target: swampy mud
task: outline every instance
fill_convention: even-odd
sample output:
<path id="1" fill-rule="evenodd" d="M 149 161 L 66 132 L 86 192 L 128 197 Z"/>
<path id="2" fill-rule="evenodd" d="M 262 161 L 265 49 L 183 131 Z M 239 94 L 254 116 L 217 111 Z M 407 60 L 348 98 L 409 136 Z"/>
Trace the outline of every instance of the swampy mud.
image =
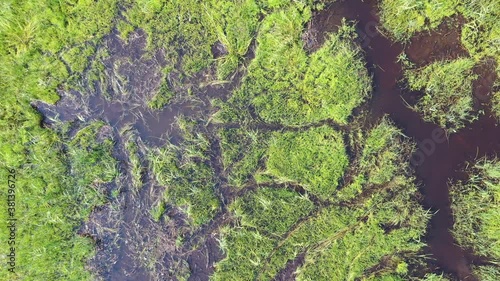
<path id="1" fill-rule="evenodd" d="M 354 0 L 334 3 L 316 15 L 310 25 L 319 36 L 316 40 L 320 46 L 328 32 L 335 31 L 342 17 L 356 21 L 361 44 L 365 52 L 368 67 L 373 75 L 374 83 L 373 99 L 369 102 L 370 120 L 375 120 L 384 114 L 388 114 L 404 132 L 418 143 L 418 149 L 413 157 L 417 178 L 421 182 L 424 207 L 434 212 L 425 241 L 428 245 L 426 252 L 436 261 L 432 262 L 435 270 L 443 270 L 461 280 L 475 280 L 470 271 L 470 265 L 478 260 L 470 253 L 456 245 L 450 232 L 453 224 L 448 187 L 448 179 L 464 179 L 465 175 L 460 172 L 467 163 L 481 157 L 493 155 L 500 150 L 500 127 L 496 125 L 496 121 L 489 113 L 484 104 L 488 99 L 487 93 L 491 91 L 491 80 L 494 73 L 488 65 L 476 71 L 481 74 L 480 82 L 476 83 L 475 98 L 476 108 L 487 112 L 463 130 L 451 135 L 444 141 L 433 141 L 433 135 L 441 130 L 437 125 L 423 121 L 421 117 L 407 106 L 406 102 L 412 104 L 418 99 L 419 93 L 409 92 L 404 86 L 402 65 L 398 61 L 398 56 L 404 51 L 412 62 L 420 66 L 426 65 L 436 60 L 451 59 L 468 55 L 460 45 L 460 27 L 463 21 L 461 18 L 449 19 L 435 31 L 418 34 L 406 45 L 393 42 L 376 28 L 379 24 L 377 13 L 377 1 L 371 0 L 366 1 Z"/>

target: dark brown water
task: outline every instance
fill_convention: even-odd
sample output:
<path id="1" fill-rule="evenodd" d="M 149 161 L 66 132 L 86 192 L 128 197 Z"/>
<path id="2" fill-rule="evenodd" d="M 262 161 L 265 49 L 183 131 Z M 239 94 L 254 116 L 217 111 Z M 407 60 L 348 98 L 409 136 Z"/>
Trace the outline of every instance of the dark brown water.
<path id="1" fill-rule="evenodd" d="M 470 265 L 473 259 L 471 253 L 467 253 L 455 244 L 449 230 L 453 227 L 453 218 L 451 213 L 448 186 L 449 179 L 464 179 L 466 175 L 460 172 L 467 162 L 486 155 L 492 155 L 500 150 L 500 128 L 488 112 L 466 128 L 450 136 L 447 140 L 443 137 L 443 133 L 437 125 L 424 122 L 420 116 L 405 105 L 402 96 L 410 102 L 414 102 L 416 95 L 405 90 L 401 81 L 403 74 L 402 66 L 398 61 L 398 56 L 405 50 L 405 46 L 394 42 L 380 34 L 375 27 L 379 24 L 377 0 L 349 0 L 332 4 L 313 18 L 312 25 L 321 34 L 334 31 L 339 24 L 342 17 L 358 22 L 357 27 L 365 54 L 368 67 L 373 75 L 374 89 L 373 98 L 370 103 L 371 116 L 374 120 L 387 113 L 404 132 L 418 143 L 419 147 L 413 158 L 417 177 L 422 183 L 421 191 L 424 196 L 424 207 L 436 213 L 432 218 L 425 241 L 428 245 L 427 251 L 435 261 L 436 268 L 451 274 L 461 280 L 475 280 L 470 271 Z M 419 59 L 414 62 L 422 65 L 440 59 L 454 58 L 465 54 L 457 40 L 459 32 L 445 27 L 441 32 L 419 35 L 410 46 L 406 47 L 409 57 Z M 483 97 L 476 96 L 477 107 L 482 109 L 481 100 L 485 98 L 483 89 Z M 320 37 L 318 41 L 325 40 Z"/>

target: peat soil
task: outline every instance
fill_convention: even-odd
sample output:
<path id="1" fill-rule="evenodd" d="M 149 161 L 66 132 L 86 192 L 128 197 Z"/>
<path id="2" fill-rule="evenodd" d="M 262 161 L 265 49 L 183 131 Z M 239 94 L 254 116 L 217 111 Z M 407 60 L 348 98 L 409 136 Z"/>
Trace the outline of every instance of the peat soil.
<path id="1" fill-rule="evenodd" d="M 368 122 L 373 123 L 387 113 L 403 131 L 408 136 L 417 142 L 418 148 L 411 160 L 418 180 L 420 182 L 424 208 L 430 209 L 436 215 L 432 216 L 425 241 L 428 245 L 425 251 L 431 258 L 431 270 L 444 272 L 450 274 L 459 280 L 478 280 L 471 274 L 470 265 L 488 262 L 459 247 L 455 242 L 450 232 L 453 226 L 453 220 L 448 189 L 449 180 L 467 179 L 467 175 L 462 172 L 467 163 L 484 156 L 491 156 L 500 151 L 500 128 L 490 113 L 488 102 L 495 78 L 494 63 L 486 62 L 474 70 L 480 76 L 475 83 L 474 97 L 476 110 L 485 112 L 478 119 L 465 128 L 440 140 L 436 136 L 446 136 L 444 131 L 434 124 L 423 121 L 419 114 L 411 110 L 406 104 L 414 104 L 421 93 L 408 91 L 403 82 L 403 67 L 397 57 L 404 52 L 410 60 L 418 66 L 423 66 L 435 61 L 467 56 L 467 52 L 460 45 L 460 29 L 464 19 L 457 17 L 448 19 L 434 31 L 417 34 L 406 44 L 394 42 L 388 36 L 381 33 L 380 20 L 378 16 L 378 0 L 350 0 L 336 2 L 327 6 L 324 10 L 316 13 L 308 27 L 318 37 L 308 42 L 313 42 L 312 49 L 324 42 L 326 34 L 337 30 L 343 18 L 357 22 L 359 41 L 365 53 L 367 65 L 373 76 L 373 84 L 374 90 L 372 99 L 367 106 L 369 107 Z"/>

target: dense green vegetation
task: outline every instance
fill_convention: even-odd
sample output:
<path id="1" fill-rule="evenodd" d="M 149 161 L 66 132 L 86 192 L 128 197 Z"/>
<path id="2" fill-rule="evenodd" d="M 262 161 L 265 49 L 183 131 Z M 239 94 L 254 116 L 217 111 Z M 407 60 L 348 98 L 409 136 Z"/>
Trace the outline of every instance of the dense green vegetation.
<path id="1" fill-rule="evenodd" d="M 40 127 L 41 118 L 29 103 L 36 99 L 54 103 L 58 98 L 56 88 L 64 88 L 66 80 L 71 81 L 79 77 L 88 63 L 87 57 L 95 53 L 94 45 L 110 31 L 117 8 L 115 1 L 79 1 L 75 3 L 46 1 L 3 1 L 0 10 L 0 93 L 2 100 L 0 107 L 0 147 L 1 177 L 7 178 L 7 169 L 16 169 L 16 215 L 19 222 L 16 239 L 17 261 L 16 274 L 8 276 L 9 272 L 5 270 L 0 271 L 0 280 L 90 280 L 90 273 L 84 269 L 84 262 L 93 252 L 92 240 L 75 235 L 75 230 L 90 212 L 92 207 L 103 202 L 103 196 L 98 190 L 102 183 L 112 180 L 116 173 L 115 162 L 109 155 L 114 143 L 108 138 L 97 141 L 95 137 L 102 124 L 96 123 L 84 129 L 72 139 Z M 4 222 L 7 215 L 5 203 L 0 205 L 0 217 Z M 6 228 L 1 228 L 0 233 L 3 242 L 7 236 Z M 2 188 L 0 194 L 6 199 L 6 189 Z M 1 260 L 5 264 L 6 257 L 2 251 Z"/>
<path id="2" fill-rule="evenodd" d="M 428 216 L 415 199 L 416 189 L 407 166 L 411 148 L 389 121 L 385 119 L 367 135 L 362 136 L 366 141 L 363 146 L 360 178 L 366 174 L 370 180 L 359 183 L 361 193 L 350 197 L 324 196 L 331 201 L 331 205 L 317 205 L 313 210 L 307 194 L 302 197 L 286 189 L 270 189 L 262 186 L 256 192 L 239 199 L 229 207 L 237 220 L 234 227 L 227 227 L 222 230 L 221 246 L 227 254 L 226 258 L 218 264 L 213 280 L 272 280 L 287 264 L 301 254 L 305 254 L 305 263 L 299 270 L 298 280 L 353 280 L 357 278 L 393 278 L 390 280 L 404 280 L 413 274 L 408 269 L 409 258 L 424 245 L 418 241 L 425 230 Z M 300 147 L 295 154 L 306 156 L 315 155 L 317 164 L 338 162 L 338 156 L 327 149 L 319 150 L 317 145 L 334 141 L 324 138 L 324 133 L 332 133 L 336 132 L 327 127 L 319 127 L 303 132 L 277 133 L 279 140 L 271 141 L 267 165 L 271 165 L 274 155 L 273 142 L 302 141 L 313 147 L 305 150 L 302 145 L 288 145 L 289 149 Z M 389 257 L 380 270 L 374 271 L 368 270 L 381 262 L 382 257 Z M 292 169 L 304 165 L 282 161 L 283 166 Z M 382 164 L 377 167 L 364 166 L 371 161 Z M 307 183 L 314 187 L 323 183 L 312 181 Z M 341 194 L 352 186 L 345 186 L 338 192 Z M 385 170 L 392 171 L 392 176 L 383 177 L 388 174 Z M 373 186 L 371 182 L 376 182 L 380 185 Z M 306 141 L 309 136 L 312 140 Z"/>
<path id="3" fill-rule="evenodd" d="M 289 182 L 295 182 L 303 185 L 305 189 L 318 196 L 325 199 L 330 197 L 338 187 L 339 181 L 343 174 L 349 162 L 341 134 L 326 126 L 311 129 L 305 132 L 295 132 L 279 133 L 271 140 L 267 165 L 267 173 L 277 177 L 278 181 Z"/>
<path id="4" fill-rule="evenodd" d="M 224 128 L 219 131 L 220 146 L 221 144 L 222 163 L 227 174 L 228 182 L 231 186 L 238 188 L 242 187 L 251 180 L 253 175 L 257 172 L 261 161 L 265 154 L 268 148 L 268 141 L 270 134 L 262 131 L 243 128 Z"/>
<path id="5" fill-rule="evenodd" d="M 217 263 L 212 280 L 272 280 L 294 260 L 299 260 L 297 280 L 446 280 L 439 275 L 427 273 L 421 247 L 430 214 L 421 207 L 409 158 L 415 147 L 387 117 L 362 125 L 352 112 L 370 97 L 372 82 L 359 45 L 354 24 L 343 21 L 337 32 L 330 34 L 316 51 L 304 50 L 303 32 L 313 13 L 329 1 L 248 0 L 206 1 L 195 0 L 53 1 L 5 1 L 0 6 L 0 160 L 0 176 L 6 179 L 10 169 L 16 171 L 16 214 L 18 221 L 16 274 L 0 270 L 0 280 L 93 280 L 96 276 L 84 268 L 96 249 L 94 240 L 75 234 L 94 208 L 117 198 L 129 183 L 134 199 L 150 173 L 165 192 L 149 206 L 148 213 L 158 225 L 176 220 L 165 215 L 172 210 L 184 212 L 187 223 L 172 236 L 175 252 L 169 274 L 185 281 L 190 275 L 185 252 L 200 246 L 196 231 L 205 230 L 218 239 L 226 257 Z M 427 120 L 456 132 L 477 116 L 472 110 L 473 67 L 489 56 L 499 61 L 499 1 L 413 0 L 381 1 L 383 26 L 398 40 L 406 40 L 419 31 L 434 29 L 447 17 L 460 14 L 465 18 L 460 40 L 471 57 L 439 62 L 405 72 L 410 87 L 426 93 L 414 108 Z M 128 85 L 129 78 L 118 70 L 125 65 L 134 66 L 133 53 L 115 58 L 107 48 L 110 33 L 127 42 L 137 36 L 146 36 L 145 56 L 138 60 L 157 59 L 162 83 L 155 93 L 147 93 L 149 109 L 158 111 L 181 95 L 196 95 L 205 85 L 225 85 L 242 75 L 230 97 L 211 101 L 217 113 L 202 120 L 178 119 L 179 139 L 156 148 L 144 143 L 132 123 L 116 130 L 104 121 L 86 121 L 79 115 L 73 123 L 60 122 L 42 127 L 40 114 L 33 107 L 36 99 L 54 105 L 60 93 L 78 89 L 85 99 L 98 94 L 115 103 L 119 92 L 122 104 L 138 93 Z M 498 202 L 499 166 L 496 160 L 481 160 L 473 167 L 471 180 L 453 185 L 454 236 L 460 245 L 498 262 Z M 154 271 L 160 255 L 141 248 L 141 264 Z M 473 271 L 484 280 L 496 280 L 497 266 L 474 266 Z M 493 94 L 492 110 L 500 117 L 500 94 Z M 6 204 L 0 204 L 0 220 L 7 221 Z M 1 242 L 9 235 L 7 227 L 0 230 Z M 150 244 L 162 246 L 163 238 L 156 237 Z M 120 169 L 114 155 L 123 153 Z M 121 170 L 129 177 L 116 180 Z M 0 196 L 7 198 L 6 189 L 0 187 Z M 0 260 L 4 265 L 8 259 L 2 251 Z M 139 54 L 144 46 L 134 46 Z"/>
<path id="6" fill-rule="evenodd" d="M 415 106 L 415 110 L 422 113 L 424 120 L 436 123 L 442 127 L 454 132 L 464 127 L 470 122 L 474 120 L 473 103 L 472 82 L 478 77 L 471 72 L 474 66 L 474 61 L 471 59 L 464 58 L 448 62 L 444 61 L 439 61 L 426 66 L 421 69 L 409 70 L 405 72 L 409 85 L 412 90 L 423 90 L 424 95 Z"/>
<path id="7" fill-rule="evenodd" d="M 394 37 L 399 40 L 404 40 L 408 39 L 417 32 L 436 28 L 442 21 L 445 17 L 449 17 L 457 13 L 457 7 L 461 1 L 453 0 L 423 0 L 419 1 L 405 0 L 383 0 L 380 5 L 381 17 L 381 21 L 386 29 L 389 30 Z"/>
<path id="8" fill-rule="evenodd" d="M 452 206 L 455 222 L 453 229 L 453 233 L 456 240 L 462 247 L 473 250 L 475 254 L 489 258 L 494 263 L 500 262 L 500 238 L 499 234 L 500 228 L 500 214 L 498 210 L 500 206 L 500 162 L 497 158 L 491 159 L 485 159 L 478 160 L 469 171 L 470 177 L 468 181 L 455 183 L 450 187 L 452 198 Z M 494 280 L 500 273 L 498 267 L 490 266 L 480 266 L 475 269 L 483 280 Z"/>
<path id="9" fill-rule="evenodd" d="M 309 7 L 300 5 L 292 5 L 291 7 L 272 13 L 263 20 L 256 39 L 258 46 L 255 52 L 255 57 L 248 67 L 248 74 L 244 79 L 242 85 L 231 98 L 230 102 L 223 107 L 219 118 L 226 121 L 242 121 L 247 120 L 250 110 L 249 105 L 253 105 L 257 114 L 266 122 L 296 125 L 317 122 L 321 120 L 330 119 L 342 124 L 346 124 L 352 110 L 363 102 L 368 96 L 371 89 L 370 78 L 362 60 L 359 47 L 351 42 L 356 35 L 353 27 L 344 23 L 339 32 L 331 35 L 327 42 L 317 51 L 308 56 L 304 49 L 301 37 L 302 33 L 302 26 L 311 18 L 311 11 Z"/>

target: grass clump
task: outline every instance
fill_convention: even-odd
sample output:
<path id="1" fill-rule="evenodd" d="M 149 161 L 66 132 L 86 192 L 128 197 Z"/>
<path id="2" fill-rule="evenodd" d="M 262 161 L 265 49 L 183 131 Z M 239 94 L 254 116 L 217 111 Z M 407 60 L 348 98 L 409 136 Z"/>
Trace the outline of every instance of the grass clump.
<path id="1" fill-rule="evenodd" d="M 304 255 L 306 261 L 298 270 L 298 280 L 363 280 L 367 279 L 394 280 L 407 280 L 421 273 L 413 271 L 413 259 L 424 245 L 419 239 L 424 235 L 429 216 L 417 201 L 417 191 L 408 161 L 413 147 L 403 139 L 401 132 L 385 117 L 369 133 L 360 135 L 362 151 L 354 163 L 359 167 L 355 171 L 361 189 L 346 196 L 345 191 L 349 186 L 342 187 L 335 196 L 326 197 L 332 202 L 325 206 L 321 204 L 315 206 L 306 199 L 286 190 L 263 188 L 237 199 L 230 207 L 238 219 L 234 226 L 225 228 L 225 232 L 242 233 L 242 229 L 258 234 L 257 238 L 247 234 L 246 244 L 231 244 L 222 238 L 221 243 L 227 254 L 226 259 L 216 265 L 214 280 L 240 279 L 237 270 L 244 267 L 245 275 L 244 280 L 274 280 L 281 270 L 300 255 Z M 348 161 L 341 134 L 326 126 L 322 126 L 304 131 L 294 131 L 274 134 L 270 142 L 267 170 L 275 169 L 274 177 L 278 173 L 287 180 L 291 178 L 305 186 L 305 181 L 311 186 L 316 188 L 328 180 L 335 179 L 322 171 L 334 172 L 339 165 L 329 161 Z M 266 246 L 261 245 L 262 237 L 266 238 Z M 249 262 L 248 256 L 256 257 Z M 309 192 L 314 193 L 317 189 L 312 188 Z M 436 277 L 428 280 L 441 280 Z"/>
<path id="2" fill-rule="evenodd" d="M 345 169 L 349 163 L 344 144 L 342 134 L 327 126 L 322 126 L 303 132 L 294 132 L 278 133 L 271 139 L 268 153 L 267 168 L 267 173 L 276 177 L 279 181 L 290 182 L 295 182 L 303 185 L 305 189 L 318 196 L 324 199 L 329 198 L 336 190 L 338 186 Z"/>
<path id="3" fill-rule="evenodd" d="M 233 280 L 238 281 L 254 280 L 256 275 L 255 268 L 264 263 L 267 255 L 272 251 L 274 244 L 274 240 L 256 231 L 243 228 L 232 228 L 226 227 L 221 230 L 220 246 L 226 254 L 226 258 L 216 264 L 215 272 L 211 279 L 217 281 Z"/>
<path id="4" fill-rule="evenodd" d="M 488 56 L 496 59 L 497 63 L 500 63 L 500 45 L 499 41 L 500 35 L 500 23 L 498 19 L 500 16 L 500 2 L 493 0 L 478 1 L 470 0 L 465 0 L 460 8 L 460 11 L 468 21 L 462 28 L 461 37 L 462 44 L 475 59 L 478 60 Z"/>
<path id="5" fill-rule="evenodd" d="M 68 144 L 68 152 L 71 169 L 71 173 L 74 177 L 79 187 L 84 187 L 92 183 L 96 183 L 94 179 L 100 179 L 101 182 L 108 182 L 114 179 L 118 175 L 117 166 L 117 161 L 113 158 L 112 154 L 114 143 L 109 136 L 103 138 L 98 134 L 104 134 L 105 130 L 113 130 L 102 122 L 95 122 L 81 130 L 77 134 Z"/>
<path id="6" fill-rule="evenodd" d="M 496 159 L 482 159 L 477 162 L 470 171 L 470 177 L 468 181 L 464 182 L 458 182 L 450 187 L 452 203 L 452 208 L 455 222 L 453 228 L 453 234 L 459 245 L 466 248 L 473 249 L 477 255 L 489 257 L 494 260 L 500 260 L 500 240 L 499 229 L 500 215 L 498 211 L 500 199 L 500 160 Z"/>
<path id="7" fill-rule="evenodd" d="M 39 125 L 40 119 L 33 109 L 11 114 L 24 107 L 13 106 L 5 110 L 0 111 L 2 115 L 0 126 L 2 127 L 0 155 L 3 164 L 0 175 L 7 179 L 7 169 L 16 169 L 16 217 L 18 221 L 16 240 L 16 274 L 12 275 L 6 270 L 0 271 L 0 279 L 5 280 L 15 279 L 24 280 L 92 280 L 91 273 L 84 270 L 86 259 L 95 252 L 92 240 L 76 235 L 75 231 L 87 217 L 94 206 L 104 203 L 104 195 L 99 190 L 99 186 L 113 180 L 117 173 L 116 162 L 112 157 L 113 141 L 106 137 L 97 142 L 96 138 L 103 127 L 103 123 L 93 123 L 83 129 L 65 145 L 62 142 L 62 137 L 47 129 L 42 129 Z M 5 221 L 7 217 L 7 204 L 1 204 L 0 209 L 0 218 Z M 8 235 L 6 227 L 0 230 L 0 237 L 6 242 Z M 6 251 L 1 253 L 0 258 L 1 263 L 7 263 Z M 7 199 L 7 190 L 3 189 L 0 194 Z"/>
<path id="8" fill-rule="evenodd" d="M 461 32 L 461 43 L 477 61 L 485 57 L 493 57 L 500 63 L 500 46 L 498 42 L 500 31 L 500 25 L 498 18 L 500 15 L 500 3 L 495 0 L 475 1 L 477 0 L 423 0 L 419 1 L 401 0 L 383 0 L 380 6 L 381 12 L 381 21 L 385 29 L 389 31 L 394 37 L 398 41 L 408 40 L 417 32 L 434 29 L 446 18 L 457 14 L 461 14 L 465 18 L 466 22 L 463 26 Z"/>
<path id="9" fill-rule="evenodd" d="M 214 172 L 209 163 L 209 150 L 210 146 L 206 137 L 202 134 L 193 131 L 195 124 L 188 121 L 182 120 L 179 122 L 183 130 L 184 141 L 178 146 L 168 144 L 160 148 L 152 149 L 149 153 L 148 157 L 153 173 L 160 184 L 166 187 L 165 197 L 165 201 L 181 208 L 187 213 L 194 226 L 199 226 L 211 220 L 220 207 L 220 202 L 215 192 L 216 184 L 214 178 Z"/>
<path id="10" fill-rule="evenodd" d="M 230 128 L 220 130 L 219 132 L 222 154 L 222 158 L 224 169 L 228 174 L 228 182 L 230 185 L 238 188 L 251 181 L 253 176 L 259 167 L 267 151 L 270 134 L 252 130 L 248 130 L 243 128 Z"/>
<path id="11" fill-rule="evenodd" d="M 241 87 L 234 93 L 229 102 L 220 113 L 222 119 L 231 121 L 246 120 L 249 115 L 249 104 L 253 105 L 258 116 L 266 122 L 290 125 L 297 125 L 311 123 L 327 119 L 331 119 L 339 123 L 346 124 L 352 110 L 363 102 L 370 92 L 371 88 L 371 81 L 363 62 L 359 47 L 353 44 L 352 40 L 355 36 L 354 27 L 344 24 L 337 33 L 331 35 L 325 44 L 317 51 L 309 56 L 304 49 L 301 37 L 304 24 L 311 18 L 311 11 L 309 7 L 298 4 L 271 14 L 264 19 L 259 30 L 255 58 L 248 67 L 248 74 L 244 79 Z"/>
<path id="12" fill-rule="evenodd" d="M 166 77 L 164 77 L 160 85 L 158 92 L 156 92 L 154 96 L 148 102 L 148 107 L 152 109 L 159 110 L 166 106 L 167 105 L 172 101 L 175 96 L 175 94 L 168 83 Z"/>
<path id="13" fill-rule="evenodd" d="M 207 9 L 208 21 L 210 27 L 214 30 L 217 35 L 218 40 L 224 47 L 227 54 L 217 59 L 217 78 L 221 80 L 226 79 L 230 74 L 234 72 L 248 50 L 258 27 L 260 12 L 260 8 L 257 2 L 253 0 L 239 0 L 235 1 L 212 1 L 205 5 L 205 9 Z"/>
<path id="14" fill-rule="evenodd" d="M 405 168 L 408 157 L 412 150 L 412 145 L 402 138 L 402 132 L 385 116 L 380 122 L 366 134 L 362 134 L 355 139 L 356 143 L 361 143 L 361 153 L 357 162 L 351 165 L 356 165 L 356 171 L 351 182 L 340 190 L 336 196 L 340 199 L 345 200 L 351 200 L 363 192 L 373 188 L 385 186 L 393 182 L 403 179 L 409 175 L 409 171 Z"/>
<path id="15" fill-rule="evenodd" d="M 413 108 L 422 114 L 425 121 L 436 123 L 454 133 L 476 118 L 473 113 L 472 83 L 478 77 L 471 72 L 475 64 L 473 60 L 465 58 L 448 61 L 439 61 L 431 64 L 421 69 L 409 70 L 405 73 L 409 85 L 412 90 L 423 90 L 424 95 Z"/>
<path id="16" fill-rule="evenodd" d="M 239 219 L 241 225 L 247 227 L 253 228 L 277 237 L 282 235 L 300 218 L 306 216 L 313 210 L 314 206 L 312 202 L 306 197 L 300 195 L 295 192 L 285 189 L 265 188 L 266 187 L 257 189 L 257 191 L 237 199 L 229 208 Z"/>
<path id="17" fill-rule="evenodd" d="M 418 1 L 406 0 L 383 0 L 380 5 L 381 13 L 381 21 L 384 27 L 391 32 L 396 39 L 402 41 L 408 39 L 415 33 L 420 31 L 434 29 L 441 23 L 444 18 L 449 17 L 457 13 L 457 8 L 461 1 L 455 0 L 422 0 Z"/>

